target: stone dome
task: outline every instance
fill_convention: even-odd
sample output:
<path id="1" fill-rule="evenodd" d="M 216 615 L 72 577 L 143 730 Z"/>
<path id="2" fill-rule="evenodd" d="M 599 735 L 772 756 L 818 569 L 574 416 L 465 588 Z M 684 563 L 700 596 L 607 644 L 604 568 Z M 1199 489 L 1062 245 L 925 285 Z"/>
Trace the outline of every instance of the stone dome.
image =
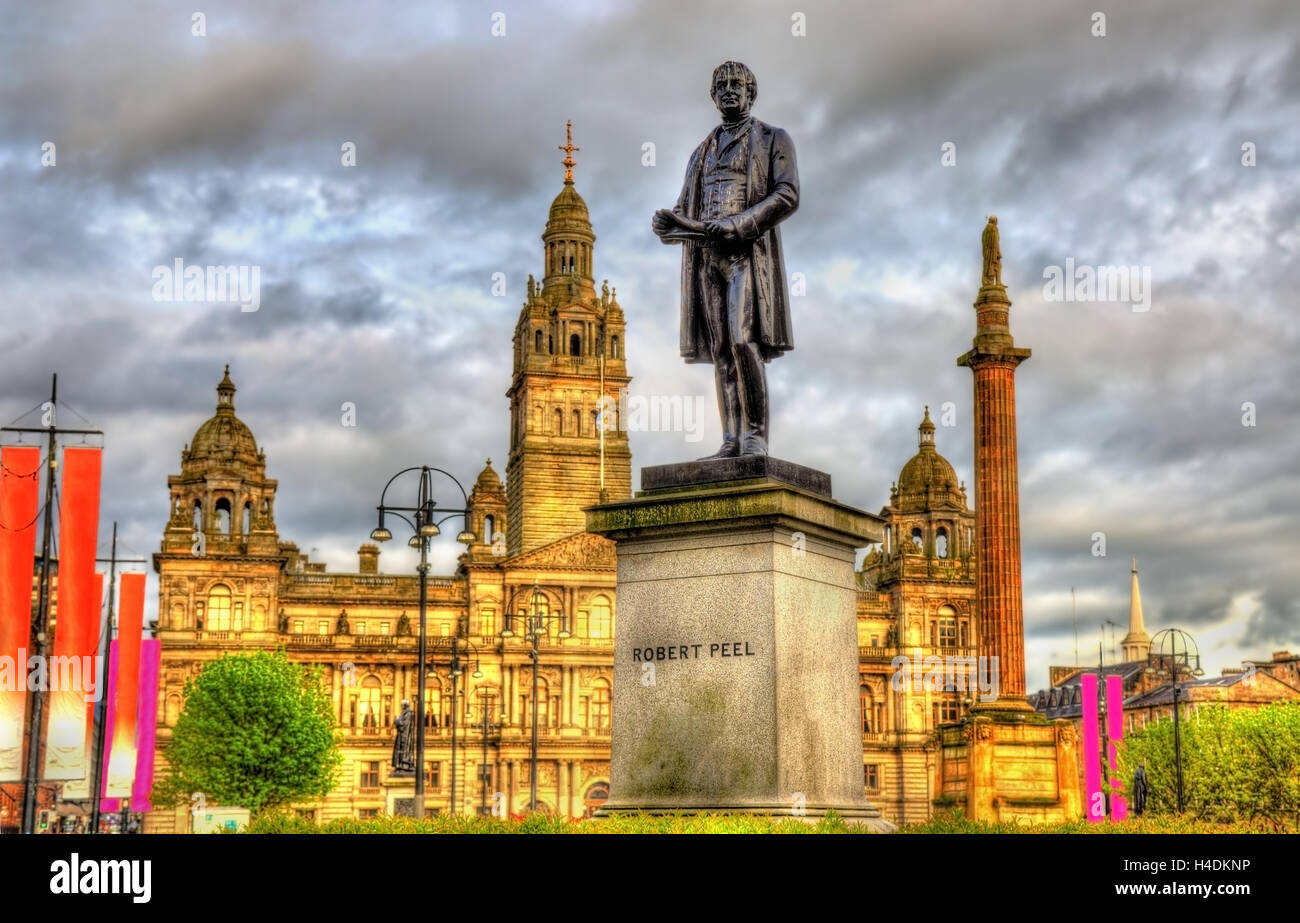
<path id="1" fill-rule="evenodd" d="M 893 504 L 901 509 L 924 509 L 949 503 L 965 507 L 965 493 L 950 462 L 937 452 L 934 441 L 935 427 L 926 408 L 923 420 L 918 428 L 918 451 L 902 468 L 896 485 L 897 499 Z"/>
<path id="2" fill-rule="evenodd" d="M 547 232 L 566 230 L 579 230 L 591 235 L 591 227 L 589 211 L 586 202 L 577 191 L 572 182 L 566 182 L 550 206 L 547 222 Z"/>
<path id="3" fill-rule="evenodd" d="M 499 476 L 492 467 L 491 459 L 488 458 L 483 469 L 478 476 L 474 487 L 475 491 L 499 491 L 503 490 L 503 485 Z"/>
<path id="4" fill-rule="evenodd" d="M 190 465 L 198 464 L 206 461 L 227 461 L 242 459 L 255 462 L 259 454 L 255 439 L 249 427 L 235 415 L 233 399 L 236 389 L 229 375 L 228 364 L 222 380 L 217 386 L 218 398 L 216 413 L 198 428 L 185 454 L 184 462 Z"/>

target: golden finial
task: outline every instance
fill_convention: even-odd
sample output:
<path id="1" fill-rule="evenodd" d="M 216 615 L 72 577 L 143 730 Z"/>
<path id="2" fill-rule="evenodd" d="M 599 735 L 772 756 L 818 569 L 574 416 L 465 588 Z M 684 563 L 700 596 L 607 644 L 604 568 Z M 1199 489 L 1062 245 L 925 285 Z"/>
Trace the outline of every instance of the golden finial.
<path id="1" fill-rule="evenodd" d="M 574 180 L 573 175 L 573 168 L 576 164 L 572 157 L 572 153 L 581 149 L 572 144 L 572 120 L 566 121 L 566 144 L 557 148 L 566 153 L 566 157 L 562 162 L 565 168 L 564 182 L 567 184 L 572 184 Z"/>

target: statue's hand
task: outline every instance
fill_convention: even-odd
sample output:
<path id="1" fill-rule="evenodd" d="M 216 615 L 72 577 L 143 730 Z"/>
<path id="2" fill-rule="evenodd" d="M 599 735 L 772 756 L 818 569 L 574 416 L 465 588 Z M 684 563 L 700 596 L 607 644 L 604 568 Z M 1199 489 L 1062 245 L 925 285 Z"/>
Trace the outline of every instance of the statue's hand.
<path id="1" fill-rule="evenodd" d="M 652 217 L 652 228 L 657 236 L 662 236 L 672 230 L 676 223 L 675 216 L 670 210 L 664 209 L 658 209 Z"/>
<path id="2" fill-rule="evenodd" d="M 729 243 L 739 241 L 739 235 L 736 230 L 734 222 L 729 218 L 718 221 L 709 220 L 704 223 L 705 233 L 713 240 Z"/>

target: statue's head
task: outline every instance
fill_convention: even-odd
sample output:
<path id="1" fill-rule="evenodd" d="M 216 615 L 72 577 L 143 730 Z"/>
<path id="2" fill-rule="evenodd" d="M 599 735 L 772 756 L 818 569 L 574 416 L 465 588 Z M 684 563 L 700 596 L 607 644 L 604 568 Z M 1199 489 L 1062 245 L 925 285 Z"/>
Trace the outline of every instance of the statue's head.
<path id="1" fill-rule="evenodd" d="M 748 67 L 741 62 L 726 61 L 713 71 L 710 94 L 719 110 L 726 119 L 731 120 L 743 117 L 748 113 L 757 96 L 757 84 L 756 79 Z"/>
<path id="2" fill-rule="evenodd" d="M 402 710 L 408 710 L 410 707 L 410 703 L 408 699 L 403 699 L 401 703 Z"/>

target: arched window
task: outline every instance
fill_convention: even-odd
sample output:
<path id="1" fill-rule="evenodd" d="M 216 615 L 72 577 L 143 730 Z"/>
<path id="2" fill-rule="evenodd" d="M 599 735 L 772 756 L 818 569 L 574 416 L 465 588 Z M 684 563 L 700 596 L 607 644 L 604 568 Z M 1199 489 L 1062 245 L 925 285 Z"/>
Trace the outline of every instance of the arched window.
<path id="1" fill-rule="evenodd" d="M 572 410 L 573 420 L 573 435 L 578 436 L 582 436 L 581 415 L 581 411 L 577 409 Z"/>
<path id="2" fill-rule="evenodd" d="M 494 540 L 496 532 L 495 523 L 495 517 L 491 515 L 486 515 L 484 521 L 484 533 L 480 538 L 481 542 L 487 544 L 491 544 Z"/>
<path id="3" fill-rule="evenodd" d="M 548 354 L 554 354 L 554 348 L 553 335 L 548 334 L 547 339 L 547 350 Z"/>
<path id="4" fill-rule="evenodd" d="M 232 522 L 232 515 L 231 504 L 229 500 L 224 497 L 216 501 L 215 509 L 217 520 L 217 531 L 224 535 L 229 535 L 231 530 Z"/>
<path id="5" fill-rule="evenodd" d="M 367 675 L 354 695 L 354 706 L 352 712 L 352 727 L 362 729 L 364 733 L 375 734 L 379 732 L 381 717 L 380 713 L 381 685 L 380 680 L 375 675 Z"/>
<path id="6" fill-rule="evenodd" d="M 611 358 L 619 358 L 619 338 L 616 334 L 611 337 Z"/>
<path id="7" fill-rule="evenodd" d="M 599 782 L 590 786 L 584 797 L 584 817 L 590 817 L 608 800 L 609 794 L 608 783 Z"/>
<path id="8" fill-rule="evenodd" d="M 913 544 L 918 548 L 923 549 L 924 545 L 923 532 L 919 527 L 914 527 L 911 533 L 911 539 Z"/>
<path id="9" fill-rule="evenodd" d="M 948 605 L 939 606 L 937 614 L 938 640 L 938 646 L 947 648 L 957 646 L 957 614 L 954 608 Z"/>
<path id="10" fill-rule="evenodd" d="M 937 530 L 936 539 L 936 557 L 945 559 L 948 555 L 948 534 L 945 528 L 941 527 Z"/>
<path id="11" fill-rule="evenodd" d="M 231 591 L 228 587 L 218 584 L 211 589 L 208 596 L 206 628 L 210 631 L 229 631 L 231 627 L 232 603 L 232 596 Z"/>
<path id="12" fill-rule="evenodd" d="M 542 353 L 543 341 L 543 332 L 539 329 L 535 331 L 534 344 L 534 351 L 538 353 Z"/>
<path id="13" fill-rule="evenodd" d="M 165 706 L 165 714 L 164 718 L 166 726 L 173 726 L 177 723 L 181 710 L 181 699 L 179 695 L 173 694 L 167 696 Z"/>
<path id="14" fill-rule="evenodd" d="M 246 501 L 243 506 L 241 521 L 241 534 L 247 536 L 251 528 L 251 513 L 252 505 L 250 501 Z"/>
<path id="15" fill-rule="evenodd" d="M 570 356 L 576 357 L 581 356 L 581 339 L 580 335 L 575 333 L 570 335 L 569 346 L 569 350 Z"/>
<path id="16" fill-rule="evenodd" d="M 559 436 L 563 436 L 563 410 L 558 407 L 555 411 L 555 435 Z"/>
<path id="17" fill-rule="evenodd" d="M 201 531 L 203 527 L 202 516 L 202 510 L 201 501 L 196 499 L 193 506 L 192 526 L 194 530 Z"/>

